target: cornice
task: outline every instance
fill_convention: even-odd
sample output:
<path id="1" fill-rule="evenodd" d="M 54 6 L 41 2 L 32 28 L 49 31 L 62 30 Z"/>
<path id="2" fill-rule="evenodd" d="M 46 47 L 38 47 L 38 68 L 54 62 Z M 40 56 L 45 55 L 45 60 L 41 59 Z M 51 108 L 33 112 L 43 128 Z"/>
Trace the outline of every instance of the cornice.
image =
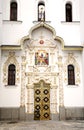
<path id="1" fill-rule="evenodd" d="M 3 45 L 0 47 L 2 51 L 3 50 L 21 50 L 21 46 L 20 45 L 16 46 L 18 45 Z"/>
<path id="2" fill-rule="evenodd" d="M 69 51 L 67 50 L 78 51 L 82 51 L 83 50 L 83 46 L 64 46 L 64 49 L 62 50 Z"/>
<path id="3" fill-rule="evenodd" d="M 64 47 L 62 42 L 62 49 L 64 51 L 72 50 L 73 51 L 83 51 L 83 47 L 81 46 L 74 46 L 76 47 L 72 46 L 68 46 L 66 47 L 65 45 Z M 22 47 L 21 46 L 17 46 L 9 45 L 11 46 L 7 45 L 3 45 L 5 46 L 0 46 L 0 49 L 3 50 L 22 50 Z"/>

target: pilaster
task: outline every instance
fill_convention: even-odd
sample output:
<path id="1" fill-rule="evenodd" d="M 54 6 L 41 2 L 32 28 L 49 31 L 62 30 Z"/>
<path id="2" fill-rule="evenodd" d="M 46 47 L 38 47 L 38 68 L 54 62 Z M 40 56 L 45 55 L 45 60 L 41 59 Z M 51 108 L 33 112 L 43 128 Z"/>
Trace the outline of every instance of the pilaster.
<path id="1" fill-rule="evenodd" d="M 21 69 L 21 104 L 20 102 L 21 107 L 24 107 L 25 105 L 25 87 L 26 89 L 25 80 L 25 73 L 26 65 L 26 61 L 24 60 L 26 60 L 25 56 L 22 56 L 22 60 Z"/>
<path id="2" fill-rule="evenodd" d="M 65 113 L 64 102 L 64 98 L 63 85 L 63 67 L 62 60 L 62 56 L 60 56 L 58 57 L 58 61 L 59 75 L 59 116 L 60 120 L 64 120 L 65 118 Z"/>

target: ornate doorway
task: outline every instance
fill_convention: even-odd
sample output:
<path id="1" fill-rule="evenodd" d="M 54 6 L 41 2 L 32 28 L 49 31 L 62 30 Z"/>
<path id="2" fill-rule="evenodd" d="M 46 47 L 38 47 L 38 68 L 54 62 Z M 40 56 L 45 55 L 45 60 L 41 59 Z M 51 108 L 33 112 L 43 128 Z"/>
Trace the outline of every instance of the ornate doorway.
<path id="1" fill-rule="evenodd" d="M 42 80 L 38 83 L 35 83 L 34 86 L 34 119 L 37 120 L 49 120 L 50 118 L 50 84 L 46 83 Z"/>

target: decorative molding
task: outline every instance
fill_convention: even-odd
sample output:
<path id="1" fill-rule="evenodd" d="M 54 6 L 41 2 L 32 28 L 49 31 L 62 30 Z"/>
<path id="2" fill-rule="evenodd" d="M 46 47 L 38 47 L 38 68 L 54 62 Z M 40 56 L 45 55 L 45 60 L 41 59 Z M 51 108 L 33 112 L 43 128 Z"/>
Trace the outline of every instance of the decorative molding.
<path id="1" fill-rule="evenodd" d="M 20 83 L 20 74 L 19 76 L 20 72 L 20 67 L 15 55 L 15 52 L 9 52 L 8 58 L 7 59 L 3 66 L 3 81 L 4 85 L 8 85 L 8 67 L 10 64 L 14 64 L 16 67 L 16 81 L 15 85 L 19 85 L 17 84 Z"/>
<path id="2" fill-rule="evenodd" d="M 58 73 L 50 72 L 42 72 L 44 73 L 36 72 L 26 72 L 25 74 L 27 78 L 27 86 L 31 84 L 36 83 L 43 79 L 44 81 L 51 84 L 55 86 L 59 86 L 57 84 L 57 77 Z"/>
<path id="3" fill-rule="evenodd" d="M 24 56 L 22 56 L 21 70 L 21 97 L 20 104 L 21 106 L 25 106 L 25 95 L 26 81 L 25 73 L 26 67 L 26 57 Z"/>
<path id="4" fill-rule="evenodd" d="M 52 31 L 53 39 L 54 40 L 59 41 L 62 45 L 62 49 L 64 49 L 64 41 L 61 37 L 57 36 L 56 35 L 55 29 L 51 26 L 50 25 L 45 23 L 46 22 L 41 22 L 37 24 L 32 27 L 29 32 L 29 35 L 25 36 L 22 38 L 20 44 L 21 42 L 21 48 L 23 48 L 24 41 L 29 40 L 33 39 L 32 38 L 32 32 L 37 29 L 41 27 L 42 27 L 49 30 L 51 33 Z"/>
<path id="5" fill-rule="evenodd" d="M 58 63 L 59 77 L 59 106 L 62 106 L 60 107 L 64 106 L 64 98 L 63 85 L 63 67 L 62 56 L 59 55 L 58 58 Z"/>
<path id="6" fill-rule="evenodd" d="M 75 82 L 76 86 L 80 84 L 80 67 L 76 59 L 76 58 L 73 53 L 68 53 L 68 55 L 64 64 L 64 76 L 65 74 L 64 78 L 65 76 L 64 83 L 67 84 L 68 84 L 67 70 L 67 66 L 70 64 L 74 65 L 75 69 Z"/>
<path id="7" fill-rule="evenodd" d="M 26 36 L 22 38 L 21 42 L 21 46 L 25 54 L 22 58 L 21 69 L 21 77 L 22 75 L 21 82 L 21 104 L 22 106 L 27 105 L 26 108 L 28 113 L 33 113 L 34 104 L 34 84 L 40 82 L 42 79 L 45 82 L 50 84 L 50 91 L 51 95 L 50 100 L 52 100 L 51 105 L 51 112 L 53 113 L 57 113 L 57 107 L 63 107 L 64 105 L 64 92 L 63 88 L 64 78 L 66 78 L 67 72 L 66 75 L 63 77 L 63 76 L 65 73 L 62 72 L 67 70 L 63 67 L 68 68 L 66 67 L 70 61 L 70 63 L 75 63 L 76 67 L 77 77 L 79 77 L 79 72 L 79 68 L 77 63 L 71 55 L 69 56 L 67 61 L 63 65 L 64 60 L 62 54 L 64 55 L 64 51 L 61 50 L 69 49 L 67 46 L 65 49 L 63 39 L 57 36 L 55 30 L 50 26 L 45 23 L 41 22 L 30 29 L 29 35 Z M 49 54 L 49 60 L 50 64 L 49 65 L 37 64 L 35 66 L 35 53 L 38 51 L 42 51 L 40 50 L 47 51 Z M 52 33 L 52 38 L 50 37 L 46 39 L 42 32 L 42 27 L 46 29 Z M 35 39 L 34 34 L 32 35 L 36 29 L 38 31 L 39 28 L 41 28 L 41 32 L 39 32 L 39 34 L 38 38 Z M 54 94 L 53 101 L 52 98 L 51 98 Z M 70 49 L 74 50 L 73 49 L 73 46 L 72 49 L 70 46 Z M 78 78 L 76 82 L 78 83 Z M 76 47 L 74 48 L 75 50 L 76 48 Z M 43 41 L 40 41 L 41 40 Z"/>
<path id="8" fill-rule="evenodd" d="M 21 50 L 21 46 L 19 45 L 1 45 L 1 50 L 14 50 L 12 51 L 17 50 Z"/>

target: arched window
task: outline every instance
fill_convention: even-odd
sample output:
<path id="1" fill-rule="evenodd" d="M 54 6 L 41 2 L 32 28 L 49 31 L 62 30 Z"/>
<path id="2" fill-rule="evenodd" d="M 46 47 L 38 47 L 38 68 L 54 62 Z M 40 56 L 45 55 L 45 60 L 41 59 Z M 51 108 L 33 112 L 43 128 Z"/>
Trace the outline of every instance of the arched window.
<path id="1" fill-rule="evenodd" d="M 72 22 L 72 4 L 70 3 L 66 3 L 65 9 L 66 11 L 66 22 Z"/>
<path id="2" fill-rule="evenodd" d="M 44 2 L 40 2 L 39 4 L 38 2 L 38 21 L 45 21 L 45 6 Z"/>
<path id="3" fill-rule="evenodd" d="M 15 2 L 11 2 L 10 7 L 10 20 L 13 21 L 17 21 L 17 3 Z"/>
<path id="4" fill-rule="evenodd" d="M 72 65 L 68 65 L 68 85 L 75 85 L 75 75 L 74 70 L 75 72 L 74 67 L 73 65 Z"/>
<path id="5" fill-rule="evenodd" d="M 16 68 L 14 64 L 10 64 L 8 68 L 8 85 L 15 85 L 15 81 L 16 73 Z"/>

